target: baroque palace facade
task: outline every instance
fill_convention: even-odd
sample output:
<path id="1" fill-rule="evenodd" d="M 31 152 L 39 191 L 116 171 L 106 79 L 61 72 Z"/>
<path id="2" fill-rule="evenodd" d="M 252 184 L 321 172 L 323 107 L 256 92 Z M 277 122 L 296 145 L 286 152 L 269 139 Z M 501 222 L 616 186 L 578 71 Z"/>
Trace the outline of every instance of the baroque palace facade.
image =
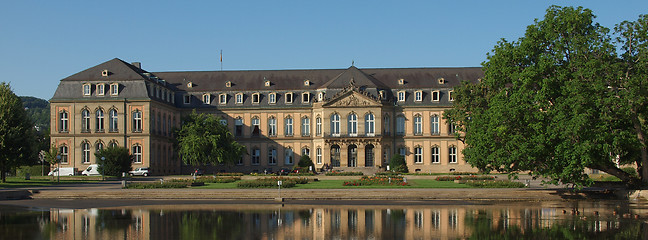
<path id="1" fill-rule="evenodd" d="M 51 102 L 51 143 L 59 148 L 62 166 L 83 169 L 96 162 L 95 152 L 110 145 L 127 147 L 134 156 L 133 167 L 151 167 L 152 174 L 175 174 L 186 173 L 194 169 L 182 164 L 173 147 L 173 129 L 180 127 L 182 117 L 194 111 L 219 116 L 222 124 L 226 124 L 238 142 L 246 146 L 249 151 L 233 166 L 211 166 L 211 171 L 262 172 L 266 169 L 292 168 L 302 155 L 309 155 L 318 169 L 325 166 L 347 170 L 376 170 L 385 166 L 393 154 L 403 155 L 411 172 L 476 171 L 462 159 L 463 142 L 454 139 L 454 126 L 442 118 L 443 111 L 453 105 L 453 87 L 464 81 L 477 82 L 483 75 L 481 68 L 431 68 L 359 69 L 354 66 L 344 69 L 300 70 L 148 72 L 142 69 L 140 63 L 128 63 L 116 58 L 61 80 Z"/>

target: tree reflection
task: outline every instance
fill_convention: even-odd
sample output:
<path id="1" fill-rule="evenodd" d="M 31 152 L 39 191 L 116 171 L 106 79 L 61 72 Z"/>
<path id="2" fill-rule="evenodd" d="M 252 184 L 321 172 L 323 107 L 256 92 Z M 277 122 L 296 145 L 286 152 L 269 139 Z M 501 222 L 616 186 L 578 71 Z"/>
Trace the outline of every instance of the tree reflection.
<path id="1" fill-rule="evenodd" d="M 245 222 L 242 213 L 237 212 L 221 211 L 210 212 L 202 211 L 193 211 L 189 212 L 182 212 L 180 219 L 180 239 L 241 239 L 243 236 L 243 229 L 242 224 Z"/>

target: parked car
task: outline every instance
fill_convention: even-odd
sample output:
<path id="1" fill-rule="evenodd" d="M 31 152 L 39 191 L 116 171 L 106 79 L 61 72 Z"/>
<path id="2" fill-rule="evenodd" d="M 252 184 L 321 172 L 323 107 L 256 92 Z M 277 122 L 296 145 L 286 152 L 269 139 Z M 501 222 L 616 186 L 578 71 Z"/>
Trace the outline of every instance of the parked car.
<path id="1" fill-rule="evenodd" d="M 90 164 L 82 173 L 82 175 L 87 176 L 97 176 L 101 175 L 98 171 L 98 164 Z"/>
<path id="2" fill-rule="evenodd" d="M 77 168 L 55 168 L 55 169 L 49 172 L 48 175 L 49 176 L 72 176 L 76 174 L 77 172 Z M 60 169 L 60 173 L 59 171 Z"/>
<path id="3" fill-rule="evenodd" d="M 289 175 L 289 173 L 293 172 L 290 169 L 286 168 L 281 168 L 278 172 L 277 170 L 277 175 Z"/>
<path id="4" fill-rule="evenodd" d="M 149 174 L 149 168 L 147 167 L 141 167 L 139 168 L 134 169 L 136 170 L 130 171 L 129 170 L 129 174 L 132 176 L 148 176 Z"/>

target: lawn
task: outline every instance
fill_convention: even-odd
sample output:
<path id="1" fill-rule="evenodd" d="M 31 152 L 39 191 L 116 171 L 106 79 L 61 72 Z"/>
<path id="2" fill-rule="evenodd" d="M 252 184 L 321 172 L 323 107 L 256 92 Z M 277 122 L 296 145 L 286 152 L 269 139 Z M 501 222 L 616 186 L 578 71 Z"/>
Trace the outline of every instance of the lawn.
<path id="1" fill-rule="evenodd" d="M 412 180 L 408 180 L 409 186 L 385 186 L 381 185 L 367 186 L 343 186 L 344 180 L 323 180 L 307 183 L 309 184 L 297 184 L 293 189 L 368 189 L 395 188 L 471 188 L 470 186 L 463 184 L 455 183 L 451 181 L 438 181 L 430 179 L 416 179 Z M 237 189 L 237 182 L 232 183 L 206 183 L 205 186 L 195 187 L 191 187 L 198 189 Z"/>
<path id="2" fill-rule="evenodd" d="M 49 186 L 61 184 L 69 184 L 90 183 L 101 182 L 101 177 L 92 177 L 72 176 L 74 177 L 62 176 L 60 178 L 60 183 L 57 182 L 56 178 L 48 177 L 42 177 L 32 177 L 31 180 L 27 180 L 23 177 L 7 177 L 7 183 L 0 183 L 0 188 L 23 188 L 30 187 Z"/>

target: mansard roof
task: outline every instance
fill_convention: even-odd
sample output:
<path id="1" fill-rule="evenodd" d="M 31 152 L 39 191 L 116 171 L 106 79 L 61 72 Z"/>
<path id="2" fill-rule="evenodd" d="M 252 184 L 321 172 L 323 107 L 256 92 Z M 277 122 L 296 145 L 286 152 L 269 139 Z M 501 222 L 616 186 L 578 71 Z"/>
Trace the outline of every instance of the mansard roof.
<path id="1" fill-rule="evenodd" d="M 108 61 L 82 71 L 63 79 L 63 81 L 112 81 L 135 80 L 144 80 L 148 78 L 143 75 L 148 72 L 141 69 L 121 60 L 122 59 L 115 58 Z M 107 76 L 103 76 L 102 72 L 107 69 Z"/>
<path id="2" fill-rule="evenodd" d="M 367 88 L 379 88 L 383 89 L 387 88 L 386 85 L 370 76 L 366 75 L 365 73 L 354 66 L 352 66 L 347 69 L 334 78 L 319 87 L 320 88 L 332 88 L 336 89 L 348 87 L 349 85 L 360 86 Z"/>

